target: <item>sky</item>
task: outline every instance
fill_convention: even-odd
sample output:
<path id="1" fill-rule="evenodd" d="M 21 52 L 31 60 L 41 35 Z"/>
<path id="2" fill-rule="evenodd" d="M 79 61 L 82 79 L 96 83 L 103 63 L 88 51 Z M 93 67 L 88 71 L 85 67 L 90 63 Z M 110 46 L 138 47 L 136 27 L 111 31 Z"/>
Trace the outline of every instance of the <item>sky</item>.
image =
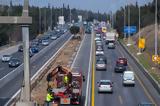
<path id="1" fill-rule="evenodd" d="M 111 11 L 115 12 L 117 10 L 121 7 L 128 4 L 135 4 L 136 1 L 138 1 L 138 4 L 142 5 L 147 4 L 149 3 L 147 2 L 152 2 L 153 0 L 29 0 L 31 5 L 42 6 L 40 7 L 44 6 L 48 6 L 48 4 L 49 2 L 52 6 L 57 7 L 62 7 L 63 3 L 64 3 L 66 7 L 69 4 L 71 8 L 76 8 L 86 10 L 90 10 L 95 12 L 99 12 L 98 11 L 102 13 L 106 12 L 107 13 Z M 18 3 L 22 4 L 23 2 L 23 0 L 12 0 L 15 4 L 19 4 Z M 2 2 L 6 3 L 10 1 L 11 0 L 0 0 L 0 2 Z"/>

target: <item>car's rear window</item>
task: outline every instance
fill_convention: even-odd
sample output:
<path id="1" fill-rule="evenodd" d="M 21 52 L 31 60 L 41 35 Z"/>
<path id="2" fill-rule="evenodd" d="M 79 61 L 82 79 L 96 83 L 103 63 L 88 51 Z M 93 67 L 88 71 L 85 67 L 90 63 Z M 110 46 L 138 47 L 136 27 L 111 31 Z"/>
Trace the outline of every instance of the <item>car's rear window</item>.
<path id="1" fill-rule="evenodd" d="M 99 85 L 110 85 L 112 83 L 105 81 L 107 82 L 103 81 L 99 83 L 101 84 Z"/>

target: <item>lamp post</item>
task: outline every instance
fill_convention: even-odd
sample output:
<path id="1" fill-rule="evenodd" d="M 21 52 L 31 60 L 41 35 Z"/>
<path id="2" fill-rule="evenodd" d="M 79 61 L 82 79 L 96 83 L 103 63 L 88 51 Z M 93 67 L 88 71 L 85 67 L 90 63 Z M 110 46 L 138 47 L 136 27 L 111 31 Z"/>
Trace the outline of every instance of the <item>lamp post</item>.
<path id="1" fill-rule="evenodd" d="M 138 44 L 141 37 L 141 11 L 140 13 L 141 9 L 140 4 L 138 10 L 139 12 L 139 32 L 138 36 L 139 40 L 138 38 Z M 141 52 L 141 48 L 139 48 L 139 50 L 137 54 L 138 55 L 143 54 Z"/>
<path id="2" fill-rule="evenodd" d="M 127 46 L 131 46 L 130 37 L 130 9 L 129 4 L 130 4 L 128 0 L 128 24 L 129 30 L 128 37 Z"/>
<path id="3" fill-rule="evenodd" d="M 155 55 L 158 55 L 158 30 L 157 17 L 158 13 L 157 15 L 157 0 L 155 0 Z"/>

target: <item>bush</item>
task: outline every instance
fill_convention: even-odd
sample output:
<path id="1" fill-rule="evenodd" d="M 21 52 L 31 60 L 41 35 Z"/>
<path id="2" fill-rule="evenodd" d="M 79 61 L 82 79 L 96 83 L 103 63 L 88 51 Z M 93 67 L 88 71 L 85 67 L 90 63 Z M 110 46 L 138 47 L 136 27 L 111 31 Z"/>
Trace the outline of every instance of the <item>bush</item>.
<path id="1" fill-rule="evenodd" d="M 70 33 L 75 35 L 79 33 L 80 29 L 78 26 L 72 26 L 70 29 Z"/>

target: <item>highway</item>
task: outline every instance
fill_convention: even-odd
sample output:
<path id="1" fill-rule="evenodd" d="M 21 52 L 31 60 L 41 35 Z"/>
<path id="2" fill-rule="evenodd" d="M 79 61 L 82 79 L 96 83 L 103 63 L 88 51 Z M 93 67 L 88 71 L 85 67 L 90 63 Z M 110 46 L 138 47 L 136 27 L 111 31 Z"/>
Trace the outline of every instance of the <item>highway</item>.
<path id="1" fill-rule="evenodd" d="M 71 35 L 67 33 L 63 35 L 55 41 L 53 42 L 50 41 L 50 44 L 44 48 L 43 47 L 41 48 L 42 50 L 37 54 L 33 56 L 30 60 L 30 66 L 31 76 L 33 76 L 45 63 L 47 61 L 52 57 L 50 56 L 53 56 L 58 50 L 71 36 Z M 23 65 L 21 66 L 17 68 L 16 67 L 16 71 L 17 71 L 21 72 L 19 73 L 10 81 L 6 84 L 4 86 L 0 87 L 0 106 L 4 106 L 5 103 L 19 90 L 22 84 L 23 73 L 22 69 L 23 71 Z M 21 62 L 23 57 L 22 54 L 22 53 L 17 52 L 14 54 L 13 55 L 18 57 L 21 58 Z M 5 67 L 4 71 L 9 71 L 7 72 L 6 73 L 6 74 L 14 69 L 11 68 L 11 69 L 6 68 L 8 67 L 7 65 L 9 64 L 5 65 Z M 7 64 L 5 63 L 0 63 L 3 64 Z M 4 73 L 3 77 L 5 75 Z"/>
<path id="2" fill-rule="evenodd" d="M 0 61 L 0 67 L 1 65 L 0 72 L 0 80 L 2 78 L 9 73 L 15 69 L 17 68 L 11 68 L 8 66 L 8 62 L 4 62 Z M 12 54 L 11 53 L 12 57 L 17 58 L 23 63 L 23 52 L 19 52 L 18 53 L 18 48 L 15 48 L 17 49 L 13 51 L 17 51 L 17 52 L 16 52 Z M 40 43 L 37 47 L 39 48 L 39 52 L 46 47 L 48 46 L 44 46 L 41 44 Z M 60 39 L 54 40 L 49 39 L 49 44 L 54 43 L 58 43 L 56 42 Z"/>
<path id="3" fill-rule="evenodd" d="M 133 61 L 118 43 L 116 45 L 116 49 L 108 49 L 105 43 L 104 46 L 104 51 L 107 58 L 107 67 L 106 71 L 97 71 L 95 68 L 91 71 L 94 72 L 94 73 L 92 77 L 92 89 L 93 91 L 91 96 L 92 100 L 92 106 L 138 106 L 139 103 L 144 102 L 149 102 L 157 104 L 157 106 L 160 106 L 160 96 L 153 86 L 143 74 L 136 64 Z M 122 84 L 122 78 L 121 73 L 115 73 L 114 71 L 114 67 L 116 63 L 116 61 L 118 57 L 125 57 L 128 59 L 129 65 L 127 66 L 127 70 L 131 70 L 135 72 L 136 76 L 135 85 L 135 87 L 124 87 Z M 98 93 L 98 86 L 97 82 L 104 79 L 104 80 L 108 80 L 106 79 L 113 81 L 113 94 L 109 93 Z M 94 62 L 93 67 L 95 67 L 95 61 Z M 93 60 L 95 60 L 95 57 L 94 55 Z M 144 82 L 146 86 L 148 87 L 144 86 Z"/>

